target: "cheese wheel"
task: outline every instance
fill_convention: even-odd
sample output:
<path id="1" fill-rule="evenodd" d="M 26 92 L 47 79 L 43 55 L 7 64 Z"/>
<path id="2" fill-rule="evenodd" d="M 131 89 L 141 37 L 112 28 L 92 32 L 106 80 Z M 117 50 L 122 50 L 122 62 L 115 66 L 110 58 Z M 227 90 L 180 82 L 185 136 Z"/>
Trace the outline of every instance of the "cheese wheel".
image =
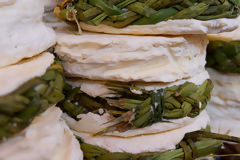
<path id="1" fill-rule="evenodd" d="M 203 71 L 204 71 L 206 51 L 208 41 L 206 35 L 192 35 L 168 37 L 156 36 L 140 36 L 118 35 L 114 35 L 90 33 L 84 32 L 81 36 L 67 33 L 68 28 L 64 28 L 57 31 L 57 41 L 56 52 L 62 61 L 67 76 L 74 77 L 80 77 L 95 80 L 113 80 L 126 82 L 131 81 L 158 82 L 173 82 L 185 78 L 191 77 Z"/>
<path id="2" fill-rule="evenodd" d="M 26 82 L 36 77 L 40 77 L 40 76 L 44 75 L 47 69 L 54 61 L 54 55 L 46 52 L 35 57 L 21 61 L 20 63 L 6 67 L 0 69 L 0 96 L 3 96 L 8 94 L 12 92 L 16 89 L 18 88 Z"/>
<path id="3" fill-rule="evenodd" d="M 210 117 L 210 123 L 211 131 L 216 133 L 225 134 L 232 136 L 240 137 L 240 119 L 239 115 L 240 113 L 240 103 L 236 104 L 236 103 L 229 101 L 223 101 L 222 105 L 215 103 L 216 101 L 217 100 L 210 102 L 210 103 L 207 107 L 207 111 Z M 234 103 L 235 105 L 236 106 L 231 105 Z M 213 98 L 216 99 L 216 97 Z"/>
<path id="4" fill-rule="evenodd" d="M 42 21 L 42 17 L 44 10 L 44 4 L 42 0 L 5 0 L 2 2 L 0 2 L 0 29 L 1 27 L 0 34 L 0 46 L 1 50 L 0 57 L 1 55 L 0 64 L 0 68 L 12 64 L 16 63 L 22 59 L 31 57 L 40 53 L 44 51 L 50 47 L 55 44 L 56 38 L 55 32 L 50 28 L 47 27 Z"/>
<path id="5" fill-rule="evenodd" d="M 68 127 L 65 122 L 61 118 L 62 112 L 59 108 L 55 107 L 51 107 L 46 111 L 38 117 L 35 118 L 30 126 L 19 135 L 16 137 L 11 139 L 4 143 L 0 144 L 0 159 L 9 160 L 69 160 L 83 160 L 83 154 L 80 148 L 80 144 Z"/>
<path id="6" fill-rule="evenodd" d="M 212 92 L 212 94 L 214 97 L 218 97 L 219 100 L 212 99 L 218 104 L 223 104 L 221 101 L 221 100 L 226 101 L 231 101 L 236 103 L 230 103 L 229 105 L 235 106 L 239 103 L 240 104 L 240 74 L 226 73 L 222 73 L 210 68 L 207 69 L 210 75 L 210 77 L 214 84 L 214 88 Z M 240 105 L 238 106 L 240 107 Z"/>
<path id="7" fill-rule="evenodd" d="M 198 117 L 192 118 L 185 118 L 176 120 L 172 120 L 172 123 L 163 123 L 159 122 L 147 127 L 137 129 L 129 130 L 125 132 L 117 132 L 117 131 L 98 136 L 92 135 L 98 130 L 107 125 L 106 122 L 109 121 L 109 116 L 105 114 L 106 115 L 101 116 L 90 113 L 83 115 L 79 115 L 79 118 L 83 118 L 78 122 L 64 114 L 64 118 L 71 129 L 75 131 L 74 133 L 83 139 L 85 143 L 87 143 L 99 146 L 108 150 L 111 152 L 124 152 L 136 154 L 146 152 L 162 152 L 168 150 L 175 149 L 176 145 L 181 141 L 185 134 L 191 132 L 199 130 L 205 128 L 209 122 L 209 117 L 206 111 L 202 111 Z"/>

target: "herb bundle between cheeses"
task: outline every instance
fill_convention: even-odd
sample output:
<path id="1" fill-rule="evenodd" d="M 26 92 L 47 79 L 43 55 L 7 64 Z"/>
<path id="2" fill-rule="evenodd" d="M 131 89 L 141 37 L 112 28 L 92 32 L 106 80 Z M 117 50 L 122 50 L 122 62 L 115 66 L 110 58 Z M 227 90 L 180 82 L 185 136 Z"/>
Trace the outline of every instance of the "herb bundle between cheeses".
<path id="1" fill-rule="evenodd" d="M 79 139 L 85 160 L 127 160 L 134 159 L 138 160 L 171 159 L 193 159 L 215 153 L 221 148 L 221 141 L 217 140 L 210 136 L 208 132 L 203 131 L 209 123 L 209 119 L 206 109 L 207 104 L 210 99 L 213 85 L 205 68 L 206 49 L 208 44 L 208 37 L 204 34 L 219 33 L 236 29 L 238 25 L 236 19 L 239 13 L 238 7 L 240 3 L 236 1 L 185 1 L 175 1 L 147 0 L 143 1 L 129 0 L 104 1 L 98 0 L 66 0 L 54 9 L 55 15 L 80 31 L 84 30 L 81 35 L 73 34 L 72 27 L 58 28 L 56 52 L 63 65 L 68 84 L 64 88 L 65 99 L 58 104 L 65 113 L 63 117 Z"/>
<path id="2" fill-rule="evenodd" d="M 0 70 L 0 159 L 3 160 L 54 160 L 78 160 L 82 158 L 82 153 L 78 142 L 72 132 L 61 118 L 63 112 L 54 105 L 64 98 L 63 91 L 64 84 L 63 69 L 60 61 L 54 57 L 54 55 L 46 51 L 56 43 L 56 36 L 54 31 L 43 23 L 42 20 L 44 5 L 42 0 L 7 0 L 0 3 L 0 15 L 1 19 L 0 24 L 0 45 L 1 49 Z"/>

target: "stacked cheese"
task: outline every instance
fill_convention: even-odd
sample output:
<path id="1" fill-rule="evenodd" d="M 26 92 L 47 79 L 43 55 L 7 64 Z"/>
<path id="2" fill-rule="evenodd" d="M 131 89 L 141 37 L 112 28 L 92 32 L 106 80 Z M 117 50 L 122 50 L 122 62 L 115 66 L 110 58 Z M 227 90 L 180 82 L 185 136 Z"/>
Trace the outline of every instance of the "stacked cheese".
<path id="1" fill-rule="evenodd" d="M 134 94 L 142 95 L 142 91 L 149 91 L 152 93 L 171 87 L 184 85 L 190 83 L 199 87 L 210 77 L 205 69 L 205 59 L 208 40 L 205 33 L 218 33 L 224 31 L 230 31 L 238 27 L 233 19 L 222 19 L 203 21 L 189 19 L 187 20 L 170 20 L 151 25 L 134 25 L 123 28 L 116 28 L 102 24 L 96 26 L 80 22 L 80 25 L 84 31 L 81 35 L 74 35 L 70 28 L 59 28 L 57 31 L 57 41 L 56 52 L 62 61 L 69 84 L 73 86 L 81 89 L 80 93 L 92 100 L 101 98 L 108 100 L 120 97 L 107 85 L 108 83 L 121 84 L 130 84 L 139 89 L 130 91 Z M 124 152 L 136 154 L 146 152 L 162 152 L 168 150 L 175 149 L 177 144 L 182 140 L 185 134 L 191 132 L 206 128 L 209 121 L 208 115 L 204 109 L 201 110 L 202 102 L 198 101 L 197 105 L 201 111 L 196 117 L 185 116 L 174 119 L 166 119 L 170 122 L 157 122 L 139 128 L 135 127 L 122 131 L 117 128 L 109 131 L 108 129 L 117 124 L 116 119 L 111 112 L 105 108 L 101 108 L 97 111 L 91 112 L 84 112 L 76 116 L 64 114 L 64 117 L 77 136 L 81 137 L 85 143 L 95 145 L 105 149 L 111 152 Z M 85 107 L 82 101 L 73 101 L 80 97 L 76 97 L 63 103 L 63 108 L 66 112 L 77 106 Z M 74 12 L 69 11 L 67 20 L 74 19 Z M 129 117 L 129 126 L 135 117 Z M 73 97 L 75 93 L 69 93 L 69 97 Z M 58 12 L 59 7 L 54 11 Z M 73 110 L 74 113 L 80 110 Z"/>
<path id="2" fill-rule="evenodd" d="M 218 133 L 227 134 L 239 137 L 240 135 L 240 120 L 239 116 L 240 112 L 240 69 L 239 61 L 235 61 L 234 58 L 240 55 L 239 48 L 240 34 L 240 28 L 232 32 L 219 34 L 209 35 L 209 38 L 212 44 L 216 42 L 224 44 L 218 48 L 214 48 L 213 52 L 208 52 L 209 60 L 210 61 L 212 57 L 211 55 L 216 54 L 215 58 L 218 59 L 217 57 L 222 55 L 222 53 L 226 54 L 226 60 L 231 61 L 237 65 L 235 66 L 223 66 L 226 64 L 221 64 L 216 62 L 215 66 L 221 66 L 226 69 L 217 68 L 211 65 L 208 69 L 211 78 L 215 86 L 212 95 L 212 99 L 208 107 L 208 111 L 211 119 L 211 127 L 213 131 Z M 231 43 L 235 44 L 228 48 L 227 53 L 224 47 Z"/>
<path id="3" fill-rule="evenodd" d="M 208 43 L 207 37 L 203 35 L 190 35 L 169 37 L 157 36 L 112 35 L 84 32 L 81 36 L 67 33 L 67 28 L 58 29 L 56 51 L 62 62 L 67 76 L 75 79 L 69 79 L 69 83 L 76 87 L 80 87 L 82 91 L 93 97 L 112 97 L 111 92 L 105 84 L 108 81 L 114 81 L 117 83 L 132 83 L 138 87 L 144 89 L 151 91 L 176 85 L 181 85 L 187 82 L 191 82 L 197 85 L 201 85 L 209 77 L 204 67 L 205 63 L 206 47 Z M 180 142 L 186 133 L 202 129 L 206 127 L 209 121 L 206 111 L 202 111 L 199 116 L 192 118 L 186 117 L 174 120 L 170 123 L 155 123 L 147 127 L 120 132 L 116 131 L 95 137 L 94 134 L 114 124 L 112 123 L 106 123 L 113 119 L 108 113 L 102 115 L 90 113 L 86 114 L 82 114 L 77 117 L 81 120 L 77 121 L 69 117 L 66 117 L 67 122 L 73 130 L 77 131 L 77 135 L 84 139 L 84 142 L 100 146 L 112 152 L 126 152 L 130 153 L 157 152 L 175 149 L 176 145 Z"/>
<path id="4" fill-rule="evenodd" d="M 65 123 L 61 118 L 62 113 L 57 107 L 52 107 L 43 113 L 47 108 L 55 104 L 63 98 L 62 89 L 64 84 L 61 69 L 61 65 L 55 59 L 53 54 L 45 51 L 56 43 L 56 36 L 54 31 L 42 22 L 42 17 L 44 9 L 44 4 L 42 0 L 5 0 L 0 2 L 0 29 L 0 46 L 1 50 L 0 69 L 0 111 L 1 119 L 0 128 L 1 132 L 0 137 L 0 159 L 9 160 L 36 160 L 51 159 L 78 160 L 82 157 L 79 144 Z M 49 76 L 49 73 L 53 74 L 55 76 Z M 39 113 L 39 117 L 35 118 Z"/>

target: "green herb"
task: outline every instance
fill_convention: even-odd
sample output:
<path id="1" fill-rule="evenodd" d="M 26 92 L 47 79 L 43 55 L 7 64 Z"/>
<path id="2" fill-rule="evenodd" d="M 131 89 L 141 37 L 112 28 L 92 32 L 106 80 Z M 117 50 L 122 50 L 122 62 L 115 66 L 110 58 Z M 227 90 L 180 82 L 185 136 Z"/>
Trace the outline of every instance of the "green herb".
<path id="1" fill-rule="evenodd" d="M 215 69 L 221 72 L 228 73 L 240 73 L 240 42 L 238 41 L 227 42 L 219 41 L 211 41 L 207 48 L 207 67 L 210 67 Z"/>
<path id="2" fill-rule="evenodd" d="M 180 160 L 190 160 L 195 159 L 201 157 L 213 157 L 213 155 L 218 158 L 218 154 L 222 146 L 222 140 L 230 142 L 240 143 L 240 138 L 213 133 L 206 131 L 201 130 L 201 131 L 192 132 L 187 134 L 186 135 L 181 142 L 177 145 L 175 150 L 171 150 L 163 152 L 151 152 L 136 154 L 125 153 L 115 152 L 110 152 L 98 146 L 85 143 L 79 139 L 79 141 L 81 144 L 81 148 L 84 154 L 84 158 L 87 160 L 171 160 L 175 159 Z"/>
<path id="3" fill-rule="evenodd" d="M 99 97 L 95 98 L 89 96 L 78 88 L 71 89 L 71 86 L 67 86 L 64 91 L 66 96 L 65 100 L 61 101 L 58 106 L 59 106 L 69 115 L 75 119 L 78 114 L 91 112 L 98 113 L 99 109 L 104 109 L 104 111 L 110 113 L 116 118 L 112 120 L 117 124 L 95 134 L 103 134 L 103 133 L 115 130 L 122 131 L 133 128 L 141 128 L 152 124 L 158 122 L 165 122 L 171 119 L 176 119 L 186 117 L 195 117 L 199 115 L 202 110 L 204 110 L 210 97 L 210 95 L 213 85 L 210 80 L 206 80 L 199 86 L 189 82 L 183 84 L 178 86 L 174 86 L 161 89 L 154 91 L 147 91 L 143 89 L 138 88 L 132 84 L 113 82 L 107 82 L 106 84 L 115 96 L 114 98 L 110 97 L 104 98 Z M 133 91 L 139 92 L 139 94 Z"/>
<path id="4" fill-rule="evenodd" d="M 233 18 L 239 16 L 239 11 L 240 1 L 238 0 L 196 0 L 91 0 L 87 1 L 81 0 L 65 2 L 64 0 L 63 4 L 56 8 L 55 11 L 56 16 L 66 21 L 70 21 L 72 22 L 77 21 L 72 19 L 72 14 L 67 13 L 74 8 L 76 11 L 77 16 L 79 20 L 93 25 L 98 25 L 102 23 L 108 25 L 118 28 L 125 27 L 129 25 L 141 25 L 154 24 L 171 19 L 193 19 L 208 20 L 222 18 Z"/>

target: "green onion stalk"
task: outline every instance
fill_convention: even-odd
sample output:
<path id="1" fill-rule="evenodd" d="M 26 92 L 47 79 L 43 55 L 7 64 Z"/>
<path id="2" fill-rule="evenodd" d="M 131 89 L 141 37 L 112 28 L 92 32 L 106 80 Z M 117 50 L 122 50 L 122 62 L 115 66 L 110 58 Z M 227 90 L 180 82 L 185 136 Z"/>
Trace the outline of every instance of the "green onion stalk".
<path id="1" fill-rule="evenodd" d="M 115 122 L 115 124 L 96 134 L 101 134 L 113 131 L 118 131 L 122 132 L 130 129 L 141 128 L 151 125 L 158 122 L 168 122 L 172 119 L 179 119 L 185 117 L 189 117 L 193 118 L 199 115 L 202 110 L 204 110 L 210 98 L 210 94 L 213 88 L 213 83 L 209 79 L 204 81 L 200 86 L 190 82 L 186 82 L 181 85 L 177 85 L 156 90 L 149 91 L 136 87 L 133 83 L 107 82 L 105 84 L 115 96 L 103 98 L 99 97 L 94 98 L 81 91 L 80 88 L 73 88 L 69 85 L 65 86 L 64 93 L 67 97 L 57 105 L 72 118 L 77 119 L 77 115 L 90 112 L 98 114 L 104 114 L 99 112 L 100 109 L 107 113 L 111 114 L 114 118 L 111 122 Z"/>
<path id="2" fill-rule="evenodd" d="M 210 67 L 215 69 L 220 72 L 227 73 L 240 73 L 240 41 L 225 42 L 223 41 L 211 41 L 208 46 L 207 49 L 207 67 Z"/>
<path id="3" fill-rule="evenodd" d="M 64 0 L 60 5 L 55 8 L 54 12 L 57 17 L 63 20 L 73 24 L 78 23 L 80 21 L 84 22 L 88 24 L 95 25 L 104 24 L 118 28 L 122 28 L 131 25 L 144 25 L 155 24 L 163 21 L 179 19 L 188 19 L 209 20 L 221 18 L 234 18 L 238 16 L 239 12 L 240 0 Z"/>
<path id="4" fill-rule="evenodd" d="M 34 78 L 28 81 L 17 89 L 11 93 L 5 96 L 0 97 L 0 142 L 4 141 L 25 129 L 32 121 L 34 117 L 43 112 L 48 108 L 53 105 L 64 99 L 63 90 L 64 84 L 63 69 L 60 61 L 55 59 L 54 63 L 49 67 L 44 75 L 40 77 Z"/>

